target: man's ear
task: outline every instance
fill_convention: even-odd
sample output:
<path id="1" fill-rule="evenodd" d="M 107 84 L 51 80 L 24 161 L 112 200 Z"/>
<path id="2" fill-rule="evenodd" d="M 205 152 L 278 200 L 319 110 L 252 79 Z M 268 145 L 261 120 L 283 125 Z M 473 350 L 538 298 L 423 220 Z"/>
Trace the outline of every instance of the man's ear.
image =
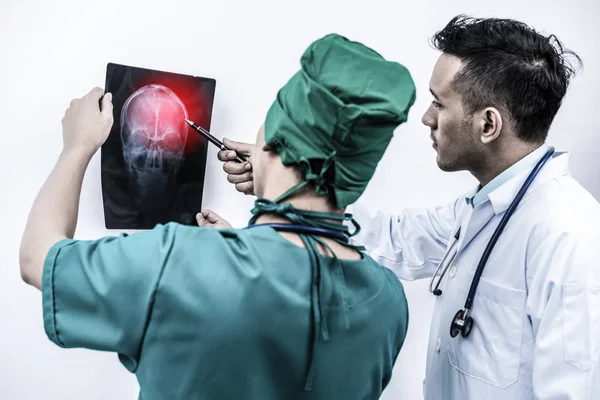
<path id="1" fill-rule="evenodd" d="M 480 112 L 479 122 L 480 128 L 480 139 L 482 143 L 486 144 L 490 143 L 498 138 L 500 134 L 502 129 L 503 123 L 502 117 L 500 113 L 497 108 L 492 107 L 488 107 Z"/>

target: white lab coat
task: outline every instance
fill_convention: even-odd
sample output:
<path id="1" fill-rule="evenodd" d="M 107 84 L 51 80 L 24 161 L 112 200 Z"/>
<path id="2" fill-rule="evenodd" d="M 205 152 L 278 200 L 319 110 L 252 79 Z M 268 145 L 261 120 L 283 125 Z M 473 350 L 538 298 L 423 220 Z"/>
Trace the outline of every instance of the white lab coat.
<path id="1" fill-rule="evenodd" d="M 360 204 L 348 209 L 361 226 L 361 232 L 355 238 L 375 260 L 394 271 L 400 279 L 411 280 L 431 277 L 454 233 L 462 225 L 457 255 L 440 286 L 444 294 L 436 298 L 430 331 L 424 392 L 425 399 L 490 400 L 551 399 L 600 400 L 600 221 L 600 204 L 572 178 L 568 168 L 569 155 L 556 153 L 541 170 L 505 228 L 489 258 L 479 284 L 471 312 L 474 322 L 470 336 L 451 338 L 449 331 L 454 314 L 463 307 L 477 264 L 495 228 L 531 170 L 524 171 L 491 192 L 488 201 L 473 209 L 466 199 L 475 193 L 466 194 L 447 206 L 430 209 L 410 209 L 393 216 L 369 211 Z"/>

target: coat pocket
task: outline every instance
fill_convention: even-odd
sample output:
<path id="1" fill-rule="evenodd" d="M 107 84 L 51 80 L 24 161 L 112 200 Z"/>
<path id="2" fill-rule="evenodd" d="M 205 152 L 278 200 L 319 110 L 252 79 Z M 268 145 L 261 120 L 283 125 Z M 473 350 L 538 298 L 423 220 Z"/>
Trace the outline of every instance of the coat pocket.
<path id="1" fill-rule="evenodd" d="M 525 291 L 500 286 L 482 278 L 479 283 L 475 296 L 471 315 L 474 322 L 471 333 L 466 339 L 460 335 L 450 340 L 448 350 L 448 355 L 451 366 L 464 375 L 466 379 L 476 379 L 499 388 L 506 388 L 518 380 L 520 367 L 524 323 L 526 316 L 525 309 L 527 296 Z M 460 290 L 465 292 L 465 297 L 469 289 L 468 285 Z M 470 284 L 470 280 L 462 281 Z"/>
<path id="2" fill-rule="evenodd" d="M 563 350 L 565 361 L 582 370 L 586 371 L 591 369 L 598 364 L 600 357 L 600 286 L 590 286 L 586 284 L 568 284 L 563 286 L 561 299 L 563 316 Z"/>

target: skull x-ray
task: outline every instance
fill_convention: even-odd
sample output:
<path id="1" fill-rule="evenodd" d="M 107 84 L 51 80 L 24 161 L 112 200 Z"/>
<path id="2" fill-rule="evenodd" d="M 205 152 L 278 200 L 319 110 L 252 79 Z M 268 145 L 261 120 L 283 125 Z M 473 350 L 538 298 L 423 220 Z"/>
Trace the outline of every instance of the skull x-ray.
<path id="1" fill-rule="evenodd" d="M 210 129 L 216 81 L 210 78 L 203 78 L 108 63 L 105 90 L 113 94 L 114 118 L 113 128 L 101 151 L 101 163 L 105 226 L 109 229 L 152 229 L 157 223 L 177 222 L 185 224 L 195 224 L 194 214 L 201 210 L 207 148 L 207 142 L 184 122 L 189 118 L 206 129 Z"/>
<path id="2" fill-rule="evenodd" d="M 151 84 L 142 87 L 132 94 L 126 101 L 121 111 L 120 125 L 122 150 L 130 182 L 138 194 L 143 195 L 156 189 L 161 189 L 173 175 L 177 173 L 183 158 L 188 129 L 184 119 L 189 119 L 186 107 L 173 91 L 163 85 Z"/>

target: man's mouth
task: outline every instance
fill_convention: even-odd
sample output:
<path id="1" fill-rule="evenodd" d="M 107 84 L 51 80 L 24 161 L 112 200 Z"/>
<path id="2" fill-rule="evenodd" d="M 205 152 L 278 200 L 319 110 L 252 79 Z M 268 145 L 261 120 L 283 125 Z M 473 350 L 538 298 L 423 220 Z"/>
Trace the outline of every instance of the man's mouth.
<path id="1" fill-rule="evenodd" d="M 432 142 L 432 146 L 435 147 L 437 147 L 437 143 L 433 135 L 430 135 L 430 138 Z"/>

